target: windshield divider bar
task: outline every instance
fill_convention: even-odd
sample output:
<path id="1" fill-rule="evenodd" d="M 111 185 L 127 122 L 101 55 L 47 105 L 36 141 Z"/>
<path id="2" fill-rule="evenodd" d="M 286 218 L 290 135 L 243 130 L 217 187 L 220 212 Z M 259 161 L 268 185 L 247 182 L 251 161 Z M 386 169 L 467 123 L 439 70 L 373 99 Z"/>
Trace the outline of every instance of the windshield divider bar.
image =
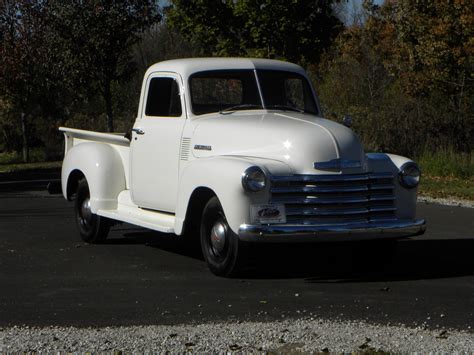
<path id="1" fill-rule="evenodd" d="M 259 80 L 258 74 L 256 69 L 254 69 L 255 78 L 256 80 L 257 86 L 259 93 L 261 101 L 262 107 L 264 109 L 266 109 L 266 104 L 265 104 L 263 96 L 262 91 Z"/>

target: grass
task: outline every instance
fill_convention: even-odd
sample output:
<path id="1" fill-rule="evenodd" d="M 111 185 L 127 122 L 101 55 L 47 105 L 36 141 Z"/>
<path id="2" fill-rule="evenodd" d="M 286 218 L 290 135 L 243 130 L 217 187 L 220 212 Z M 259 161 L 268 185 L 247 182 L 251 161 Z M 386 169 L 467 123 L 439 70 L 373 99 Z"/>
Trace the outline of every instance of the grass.
<path id="1" fill-rule="evenodd" d="M 15 152 L 0 152 L 0 165 L 18 164 L 22 163 L 22 157 L 21 153 Z M 35 148 L 30 150 L 29 154 L 30 162 L 43 162 L 47 160 L 46 155 L 44 149 Z"/>
<path id="2" fill-rule="evenodd" d="M 451 150 L 445 150 L 433 153 L 431 152 L 426 152 L 416 159 L 422 170 L 422 178 L 419 190 L 420 194 L 432 197 L 441 197 L 445 198 L 450 197 L 465 199 L 470 200 L 474 200 L 474 154 L 464 153 L 457 153 Z"/>
<path id="3" fill-rule="evenodd" d="M 26 163 L 22 163 L 0 164 L 0 173 L 6 173 L 23 171 L 34 170 L 38 170 L 56 168 L 60 168 L 62 163 L 63 162 L 58 161 L 54 162 L 40 162 Z"/>
<path id="4" fill-rule="evenodd" d="M 44 149 L 35 148 L 30 150 L 30 163 L 23 163 L 21 154 L 16 152 L 0 152 L 0 173 L 5 173 L 26 171 L 31 170 L 38 170 L 56 168 L 61 168 L 61 161 L 55 161 L 51 162 L 46 160 L 46 155 Z"/>
<path id="5" fill-rule="evenodd" d="M 444 151 L 432 152 L 426 152 L 417 158 L 417 161 L 421 168 L 424 175 L 429 176 L 446 177 L 450 178 L 469 179 L 474 176 L 474 153 L 457 153 L 451 150 L 442 150 Z"/>
<path id="6" fill-rule="evenodd" d="M 456 198 L 470 200 L 474 200 L 474 178 L 466 179 L 423 176 L 421 182 L 419 190 L 420 195 L 442 198 Z"/>

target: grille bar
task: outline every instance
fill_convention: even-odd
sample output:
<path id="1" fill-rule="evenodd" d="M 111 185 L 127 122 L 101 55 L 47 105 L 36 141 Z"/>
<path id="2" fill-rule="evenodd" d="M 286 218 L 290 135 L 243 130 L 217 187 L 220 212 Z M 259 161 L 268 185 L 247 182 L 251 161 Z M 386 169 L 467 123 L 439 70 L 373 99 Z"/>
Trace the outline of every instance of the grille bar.
<path id="1" fill-rule="evenodd" d="M 361 203 L 384 202 L 391 202 L 395 200 L 395 197 L 392 195 L 359 196 L 335 197 L 327 197 L 307 196 L 309 197 L 301 196 L 282 196 L 274 195 L 271 201 L 272 203 L 295 204 L 319 204 L 323 205 L 338 204 L 354 204 Z"/>
<path id="2" fill-rule="evenodd" d="M 351 223 L 355 223 L 360 222 L 360 223 L 371 222 L 382 222 L 397 221 L 397 218 L 393 216 L 380 216 L 362 217 L 358 217 L 350 216 L 352 217 L 336 218 L 331 218 L 327 217 L 321 218 L 314 218 L 310 219 L 306 218 L 295 218 L 287 219 L 287 224 L 300 225 L 343 225 Z"/>
<path id="3" fill-rule="evenodd" d="M 283 187 L 275 187 L 271 188 L 271 193 L 327 193 L 350 192 L 357 192 L 373 190 L 389 190 L 394 189 L 394 184 L 385 184 L 383 185 L 361 185 L 349 186 L 351 185 L 343 186 L 305 186 Z"/>
<path id="4" fill-rule="evenodd" d="M 396 210 L 394 207 L 388 207 L 379 206 L 375 207 L 361 208 L 339 209 L 321 209 L 317 208 L 304 210 L 293 208 L 286 210 L 287 216 L 301 215 L 310 216 L 328 216 L 351 215 L 357 215 L 368 214 L 372 212 L 392 212 Z"/>
<path id="5" fill-rule="evenodd" d="M 393 173 L 371 173 L 369 174 L 347 175 L 303 175 L 281 176 L 272 176 L 271 180 L 278 183 L 279 182 L 336 182 L 334 181 L 342 182 L 365 181 L 383 179 L 393 180 Z"/>

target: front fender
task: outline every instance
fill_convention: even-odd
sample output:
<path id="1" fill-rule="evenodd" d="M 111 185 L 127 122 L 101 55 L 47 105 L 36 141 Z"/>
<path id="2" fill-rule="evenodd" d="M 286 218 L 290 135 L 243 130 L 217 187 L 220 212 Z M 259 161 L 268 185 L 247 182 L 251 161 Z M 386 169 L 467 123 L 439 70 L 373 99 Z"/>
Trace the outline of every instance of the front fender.
<path id="1" fill-rule="evenodd" d="M 82 173 L 87 180 L 89 187 L 91 199 L 91 209 L 95 213 L 100 209 L 117 209 L 117 197 L 120 192 L 126 188 L 125 174 L 123 164 L 120 156 L 116 149 L 109 145 L 105 144 L 91 142 L 89 143 L 83 143 L 73 146 L 66 154 L 62 166 L 61 181 L 63 194 L 66 199 L 70 198 L 68 191 L 68 184 L 73 172 L 78 171 Z"/>
<path id="2" fill-rule="evenodd" d="M 176 234 L 181 234 L 185 217 L 191 196 L 196 189 L 203 187 L 212 190 L 219 199 L 224 211 L 228 224 L 233 231 L 237 234 L 241 224 L 250 223 L 250 204 L 255 203 L 268 203 L 269 195 L 269 186 L 265 189 L 257 193 L 249 193 L 244 191 L 241 180 L 242 174 L 248 167 L 257 165 L 262 168 L 267 174 L 274 173 L 289 173 L 289 169 L 287 165 L 274 161 L 264 162 L 260 160 L 225 156 L 227 157 L 218 157 L 202 158 L 190 161 L 182 171 L 180 177 L 180 181 L 176 213 L 176 221 L 175 230 Z"/>

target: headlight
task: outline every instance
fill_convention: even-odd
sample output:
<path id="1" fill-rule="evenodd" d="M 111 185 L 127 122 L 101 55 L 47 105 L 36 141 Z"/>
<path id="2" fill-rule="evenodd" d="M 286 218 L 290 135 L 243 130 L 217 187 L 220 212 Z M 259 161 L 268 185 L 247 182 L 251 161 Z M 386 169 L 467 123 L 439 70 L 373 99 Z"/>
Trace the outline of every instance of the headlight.
<path id="1" fill-rule="evenodd" d="M 245 191 L 251 192 L 255 192 L 263 190 L 266 186 L 266 178 L 265 174 L 262 169 L 256 166 L 252 166 L 245 170 L 245 171 L 242 175 L 242 184 Z"/>
<path id="2" fill-rule="evenodd" d="M 408 162 L 404 164 L 403 164 L 401 168 L 400 169 L 399 176 L 399 180 L 401 185 L 406 188 L 413 188 L 417 186 L 419 184 L 420 180 L 421 172 L 419 168 L 416 163 L 412 162 Z"/>

